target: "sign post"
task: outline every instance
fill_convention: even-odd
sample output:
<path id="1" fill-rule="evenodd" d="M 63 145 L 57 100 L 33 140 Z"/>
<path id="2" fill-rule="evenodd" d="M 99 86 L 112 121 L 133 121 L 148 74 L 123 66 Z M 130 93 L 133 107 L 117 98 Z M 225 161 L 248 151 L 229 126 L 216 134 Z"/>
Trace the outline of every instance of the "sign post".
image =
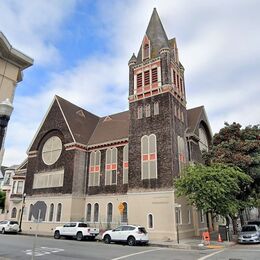
<path id="1" fill-rule="evenodd" d="M 121 215 L 122 215 L 124 211 L 124 207 L 125 208 L 123 203 L 122 202 L 118 205 L 118 209 Z"/>

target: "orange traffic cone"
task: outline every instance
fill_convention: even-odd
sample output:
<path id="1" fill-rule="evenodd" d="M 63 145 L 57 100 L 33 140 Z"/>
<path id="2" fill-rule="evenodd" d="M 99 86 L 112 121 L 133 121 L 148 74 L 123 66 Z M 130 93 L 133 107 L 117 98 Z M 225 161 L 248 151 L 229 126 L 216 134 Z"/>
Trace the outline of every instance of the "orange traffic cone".
<path id="1" fill-rule="evenodd" d="M 218 235 L 218 242 L 223 242 L 222 238 L 221 237 L 220 232 Z"/>

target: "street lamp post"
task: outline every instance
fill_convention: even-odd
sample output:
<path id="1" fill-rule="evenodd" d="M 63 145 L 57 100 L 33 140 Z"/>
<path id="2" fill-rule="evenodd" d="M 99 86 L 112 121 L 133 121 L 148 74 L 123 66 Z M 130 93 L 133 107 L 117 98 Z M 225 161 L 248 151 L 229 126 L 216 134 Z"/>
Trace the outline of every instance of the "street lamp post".
<path id="1" fill-rule="evenodd" d="M 26 193 L 24 193 L 23 196 L 22 206 L 20 218 L 19 228 L 19 232 L 22 232 L 22 229 L 21 228 L 23 215 L 25 204 Z"/>
<path id="2" fill-rule="evenodd" d="M 5 99 L 7 100 L 0 102 L 0 151 L 2 148 L 5 132 L 5 130 L 8 124 L 11 114 L 13 110 L 13 107 L 9 99 Z"/>
<path id="3" fill-rule="evenodd" d="M 179 211 L 181 207 L 181 205 L 176 203 L 174 204 L 175 210 L 176 226 L 177 244 L 178 243 L 179 245 L 179 224 L 180 220 L 179 215 Z"/>

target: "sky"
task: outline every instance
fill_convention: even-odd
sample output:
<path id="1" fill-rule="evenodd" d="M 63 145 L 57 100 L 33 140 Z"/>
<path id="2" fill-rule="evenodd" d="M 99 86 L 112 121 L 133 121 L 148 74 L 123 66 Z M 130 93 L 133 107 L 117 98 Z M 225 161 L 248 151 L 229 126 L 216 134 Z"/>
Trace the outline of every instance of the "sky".
<path id="1" fill-rule="evenodd" d="M 137 54 L 154 7 L 156 7 L 169 39 L 176 36 L 180 60 L 185 68 L 185 78 L 187 101 L 187 108 L 204 105 L 214 134 L 224 126 L 224 122 L 238 122 L 243 126 L 260 124 L 260 36 L 259 32 L 260 22 L 260 0 L 220 0 L 216 1 L 200 0 L 56 0 L 49 1 L 41 0 L 0 0 L 0 29 L 8 39 L 11 45 L 34 59 L 34 65 L 24 71 L 23 81 L 18 84 L 14 101 L 14 111 L 9 122 L 5 145 L 4 165 L 20 164 L 26 157 L 26 152 L 43 118 L 56 94 L 85 109 L 99 116 L 120 112 L 128 109 L 128 62 L 133 52 Z"/>

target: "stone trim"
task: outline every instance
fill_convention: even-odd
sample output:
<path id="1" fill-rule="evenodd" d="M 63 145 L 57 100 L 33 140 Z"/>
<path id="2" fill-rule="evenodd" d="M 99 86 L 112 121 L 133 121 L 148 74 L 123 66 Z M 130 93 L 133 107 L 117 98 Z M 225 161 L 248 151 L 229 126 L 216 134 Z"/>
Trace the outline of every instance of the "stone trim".
<path id="1" fill-rule="evenodd" d="M 124 139 L 115 140 L 102 143 L 91 145 L 87 146 L 89 152 L 90 151 L 97 149 L 101 150 L 104 149 L 111 147 L 115 147 L 122 146 L 128 143 L 128 138 L 124 138 Z"/>

